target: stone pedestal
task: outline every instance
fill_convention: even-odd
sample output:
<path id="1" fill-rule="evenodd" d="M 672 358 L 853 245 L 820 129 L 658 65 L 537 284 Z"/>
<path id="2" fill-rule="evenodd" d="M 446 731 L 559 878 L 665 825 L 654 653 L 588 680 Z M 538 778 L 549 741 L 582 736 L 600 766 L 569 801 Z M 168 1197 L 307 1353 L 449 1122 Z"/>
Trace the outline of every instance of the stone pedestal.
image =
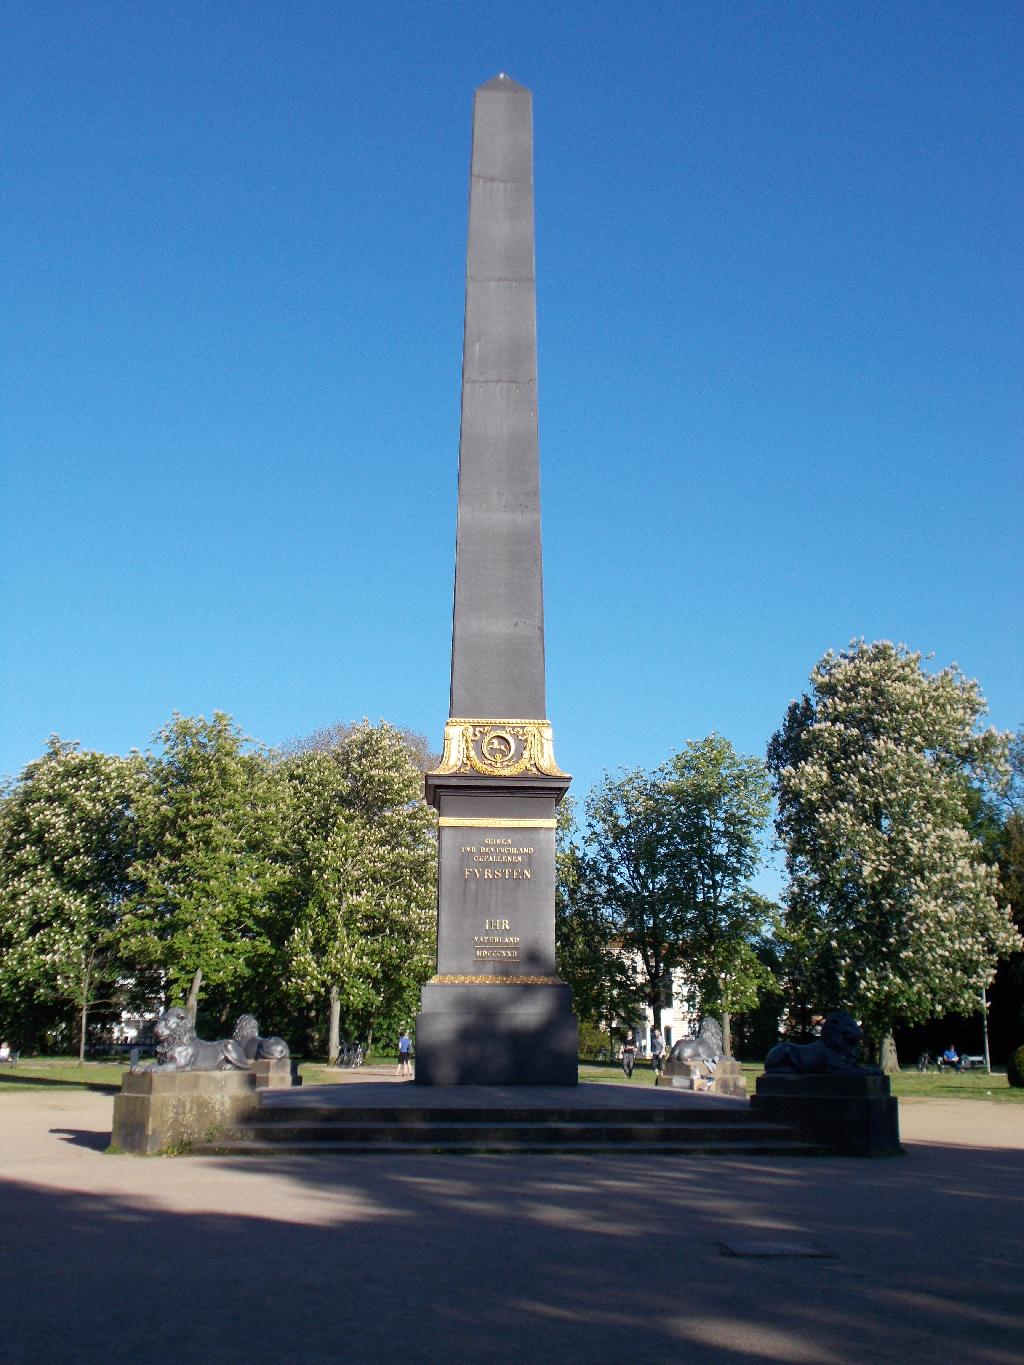
<path id="1" fill-rule="evenodd" d="M 276 1059 L 258 1059 L 253 1063 L 252 1072 L 257 1090 L 289 1088 L 303 1084 L 298 1069 L 298 1062 L 291 1058 L 280 1058 Z"/>
<path id="2" fill-rule="evenodd" d="M 664 1064 L 662 1072 L 656 1077 L 655 1085 L 693 1091 L 707 1089 L 706 1083 L 709 1071 L 702 1063 L 678 1062 L 669 1061 Z"/>
<path id="3" fill-rule="evenodd" d="M 669 1061 L 665 1063 L 663 1071 L 656 1079 L 655 1086 L 665 1086 L 695 1091 L 710 1090 L 717 1095 L 729 1097 L 744 1098 L 747 1093 L 746 1081 L 739 1062 L 731 1058 L 722 1059 L 713 1067 L 703 1061 L 692 1062 L 678 1061 Z"/>
<path id="4" fill-rule="evenodd" d="M 187 1148 L 198 1143 L 213 1141 L 228 1127 L 253 1113 L 258 1106 L 255 1075 L 249 1071 L 199 1072 L 179 1072 L 137 1071 L 124 1073 L 121 1092 L 114 1099 L 111 1146 L 116 1149 L 135 1154 L 150 1155 Z"/>
<path id="5" fill-rule="evenodd" d="M 883 1075 L 869 1074 L 804 1076 L 781 1073 L 766 1073 L 758 1078 L 751 1105 L 758 1117 L 795 1126 L 806 1140 L 826 1145 L 838 1152 L 854 1155 L 873 1156 L 900 1154 L 898 1100 L 890 1095 L 889 1077 Z"/>
<path id="6" fill-rule="evenodd" d="M 747 1096 L 747 1085 L 740 1063 L 733 1058 L 722 1058 L 717 1064 L 713 1072 L 714 1080 L 714 1093 L 721 1096 L 743 1098 Z"/>
<path id="7" fill-rule="evenodd" d="M 576 1086 L 578 1077 L 578 1028 L 569 987 L 562 983 L 517 985 L 494 982 L 483 984 L 428 984 L 423 987 L 421 1013 L 417 1016 L 415 1079 L 419 1085 L 487 1085 Z"/>

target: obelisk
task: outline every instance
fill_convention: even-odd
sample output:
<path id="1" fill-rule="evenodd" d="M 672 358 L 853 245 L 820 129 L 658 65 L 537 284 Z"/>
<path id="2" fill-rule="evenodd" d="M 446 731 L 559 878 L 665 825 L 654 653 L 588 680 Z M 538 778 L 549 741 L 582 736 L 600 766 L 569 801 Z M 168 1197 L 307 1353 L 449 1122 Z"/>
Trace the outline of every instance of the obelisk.
<path id="1" fill-rule="evenodd" d="M 424 986 L 416 1028 L 416 1082 L 427 1085 L 576 1085 L 578 1032 L 569 989 L 557 976 L 554 956 L 555 809 L 571 780 L 556 765 L 545 697 L 538 443 L 531 94 L 502 73 L 475 92 L 471 165 L 450 708 L 441 766 L 426 777 L 426 796 L 439 812 L 438 957 L 436 976 Z"/>

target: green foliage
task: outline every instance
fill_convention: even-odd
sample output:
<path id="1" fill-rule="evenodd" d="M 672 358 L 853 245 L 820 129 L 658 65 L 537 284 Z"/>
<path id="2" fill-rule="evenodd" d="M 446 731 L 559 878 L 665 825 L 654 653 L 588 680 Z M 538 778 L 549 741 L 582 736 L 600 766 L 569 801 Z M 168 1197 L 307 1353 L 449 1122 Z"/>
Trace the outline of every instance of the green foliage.
<path id="1" fill-rule="evenodd" d="M 997 955 L 1014 950 L 1019 940 L 997 898 L 998 881 L 971 829 L 973 788 L 1001 782 L 1006 769 L 1006 737 L 976 728 L 985 706 L 977 685 L 952 668 L 928 675 L 919 655 L 889 643 L 854 642 L 842 654 L 827 653 L 811 673 L 812 691 L 790 706 L 783 727 L 770 741 L 769 762 L 777 787 L 779 836 L 786 848 L 789 877 L 785 918 L 789 968 L 798 1003 L 821 1011 L 843 1005 L 858 1015 L 877 1044 L 896 1020 L 922 1021 L 951 1010 L 973 1011 L 983 981 L 990 981 Z"/>
<path id="2" fill-rule="evenodd" d="M 81 752 L 54 739 L 46 753 L 0 795 L 0 1033 L 23 1045 L 67 1047 L 73 1005 L 84 1047 L 86 1017 L 106 991 L 120 1008 L 134 993 L 154 1009 L 201 981 L 206 1012 L 199 1030 L 217 1034 L 240 1012 L 255 1010 L 269 1027 L 304 1043 L 303 1028 L 322 1034 L 323 999 L 337 986 L 348 1032 L 365 1036 L 371 1025 L 388 1033 L 411 1021 L 420 984 L 432 971 L 437 861 L 433 817 L 422 799 L 423 742 L 383 724 L 336 727 L 304 748 L 273 756 L 247 740 L 227 715 L 176 718 L 159 733 L 156 753 L 122 759 Z"/>
<path id="3" fill-rule="evenodd" d="M 1009 1086 L 1016 1088 L 1024 1088 L 1024 1046 L 1020 1046 L 1011 1053 L 1007 1065 L 1007 1075 Z"/>
<path id="4" fill-rule="evenodd" d="M 148 782 L 139 794 L 136 811 L 136 856 L 130 872 L 134 886 L 122 928 L 126 950 L 139 962 L 161 970 L 169 999 L 182 1000 L 198 970 L 207 987 L 219 987 L 223 996 L 237 998 L 248 980 L 266 970 L 273 956 L 272 928 L 276 904 L 285 878 L 284 852 L 289 820 L 289 791 L 266 753 L 251 744 L 227 715 L 217 712 L 211 720 L 178 716 L 159 732 L 160 751 L 147 759 Z"/>
<path id="5" fill-rule="evenodd" d="M 0 809 L 0 991 L 14 1036 L 22 1037 L 18 1018 L 38 1002 L 55 1002 L 59 1008 L 73 1008 L 77 1015 L 80 1055 L 84 1055 L 88 1014 L 115 986 L 124 969 L 119 927 L 134 844 L 133 810 L 143 779 L 140 761 L 87 752 L 53 736 L 43 757 L 30 764 L 4 794 Z"/>
<path id="6" fill-rule="evenodd" d="M 776 981 L 763 954 L 758 951 L 767 928 L 773 924 L 776 906 L 750 889 L 748 882 L 758 868 L 760 837 L 769 820 L 771 798 L 769 778 L 761 760 L 737 755 L 729 741 L 714 735 L 688 745 L 667 764 L 667 789 L 672 801 L 677 859 L 683 875 L 683 892 L 689 918 L 688 973 L 700 991 L 702 1008 L 732 1013 L 754 1010 L 763 994 L 776 992 Z"/>
<path id="7" fill-rule="evenodd" d="M 401 733 L 387 724 L 364 724 L 349 729 L 334 747 L 305 750 L 286 759 L 281 767 L 292 791 L 286 898 L 294 923 L 285 947 L 289 989 L 301 999 L 324 1007 L 333 986 L 337 991 L 346 1035 L 365 1038 L 371 1029 L 388 1034 L 409 1023 L 416 1011 L 419 988 L 432 972 L 435 958 L 436 840 L 433 814 L 422 799 L 422 777 Z"/>
<path id="8" fill-rule="evenodd" d="M 600 1057 L 607 1059 L 612 1055 L 614 1046 L 611 1035 L 592 1020 L 581 1017 L 579 1029 L 579 1059 L 596 1060 Z"/>
<path id="9" fill-rule="evenodd" d="M 989 842 L 987 855 L 997 866 L 1002 894 L 1018 933 L 1024 933 L 1024 730 L 1015 735 L 1010 744 L 1011 779 L 1006 791 L 989 800 L 989 809 L 995 812 L 996 837 Z M 991 1002 L 990 1027 L 997 1047 L 1001 1038 L 1004 1050 L 1024 1035 L 1024 952 L 1017 951 L 1001 957 L 990 993 Z"/>
<path id="10" fill-rule="evenodd" d="M 556 960 L 560 977 L 573 989 L 573 1007 L 581 1023 L 580 1044 L 582 1056 L 587 1031 L 604 1037 L 604 1046 L 611 1046 L 606 1032 L 615 1020 L 632 1015 L 639 992 L 633 965 L 622 953 L 616 937 L 616 923 L 595 891 L 586 861 L 576 838 L 574 823 L 575 805 L 567 795 L 559 805 L 556 835 L 556 905 L 555 910 Z"/>
<path id="11" fill-rule="evenodd" d="M 760 834 L 769 819 L 770 794 L 766 771 L 758 759 L 738 756 L 729 741 L 713 734 L 684 748 L 654 772 L 633 771 L 616 780 L 607 777 L 588 800 L 585 854 L 580 855 L 581 896 L 591 900 L 609 927 L 614 948 L 626 962 L 638 964 L 637 995 L 651 1006 L 657 1022 L 671 972 L 680 966 L 701 991 L 703 1000 L 726 1010 L 751 1008 L 773 979 L 755 950 L 772 908 L 747 885 L 758 864 Z"/>

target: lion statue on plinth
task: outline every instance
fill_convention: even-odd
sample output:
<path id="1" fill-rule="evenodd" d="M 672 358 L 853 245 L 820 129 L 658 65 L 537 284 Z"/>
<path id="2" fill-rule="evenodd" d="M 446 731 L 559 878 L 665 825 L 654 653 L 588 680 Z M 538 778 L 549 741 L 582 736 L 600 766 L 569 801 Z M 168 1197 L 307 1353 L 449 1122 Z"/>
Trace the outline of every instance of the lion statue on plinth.
<path id="1" fill-rule="evenodd" d="M 233 1035 L 233 1040 L 240 1045 L 247 1061 L 286 1059 L 290 1057 L 290 1048 L 286 1041 L 276 1036 L 260 1037 L 257 1019 L 252 1014 L 243 1014 L 237 1021 Z"/>
<path id="2" fill-rule="evenodd" d="M 857 1059 L 863 1031 L 850 1014 L 843 1010 L 831 1014 L 823 1021 L 820 1038 L 805 1044 L 783 1041 L 774 1046 L 768 1053 L 764 1064 L 766 1072 L 805 1075 L 853 1075 L 880 1074 L 879 1068 L 861 1065 Z"/>
<path id="3" fill-rule="evenodd" d="M 153 1030 L 156 1045 L 157 1071 L 211 1071 L 250 1070 L 251 1063 L 241 1045 L 235 1040 L 206 1041 L 199 1039 L 184 1009 L 179 1006 L 173 1006 L 156 1020 Z"/>
<path id="4" fill-rule="evenodd" d="M 723 1032 L 720 1024 L 716 1018 L 707 1017 L 702 1020 L 696 1037 L 681 1040 L 673 1046 L 670 1056 L 671 1062 L 681 1062 L 694 1063 L 698 1062 L 715 1063 L 723 1056 L 724 1050 Z"/>

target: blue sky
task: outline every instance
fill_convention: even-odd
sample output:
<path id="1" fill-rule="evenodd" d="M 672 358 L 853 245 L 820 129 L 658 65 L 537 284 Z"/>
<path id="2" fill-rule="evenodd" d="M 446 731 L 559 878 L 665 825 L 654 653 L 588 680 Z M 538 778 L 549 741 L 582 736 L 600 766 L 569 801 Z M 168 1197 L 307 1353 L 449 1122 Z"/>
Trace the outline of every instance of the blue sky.
<path id="1" fill-rule="evenodd" d="M 1020 547 L 1022 391 L 1022 9 L 1018 3 L 533 4 L 173 3 L 75 5 L 36 0 L 3 11 L 7 210 L 0 233 L 6 267 L 3 384 L 3 676 L 0 772 L 17 773 L 53 732 L 111 752 L 144 746 L 172 713 L 231 712 L 248 733 L 272 745 L 338 720 L 385 718 L 440 740 L 447 711 L 471 91 L 502 69 L 534 91 L 541 436 L 549 699 L 558 756 L 582 796 L 606 769 L 659 763 L 686 740 L 718 729 L 744 751 L 760 753 L 820 654 L 855 637 L 899 639 L 980 679 L 999 727 L 1024 722 Z"/>

